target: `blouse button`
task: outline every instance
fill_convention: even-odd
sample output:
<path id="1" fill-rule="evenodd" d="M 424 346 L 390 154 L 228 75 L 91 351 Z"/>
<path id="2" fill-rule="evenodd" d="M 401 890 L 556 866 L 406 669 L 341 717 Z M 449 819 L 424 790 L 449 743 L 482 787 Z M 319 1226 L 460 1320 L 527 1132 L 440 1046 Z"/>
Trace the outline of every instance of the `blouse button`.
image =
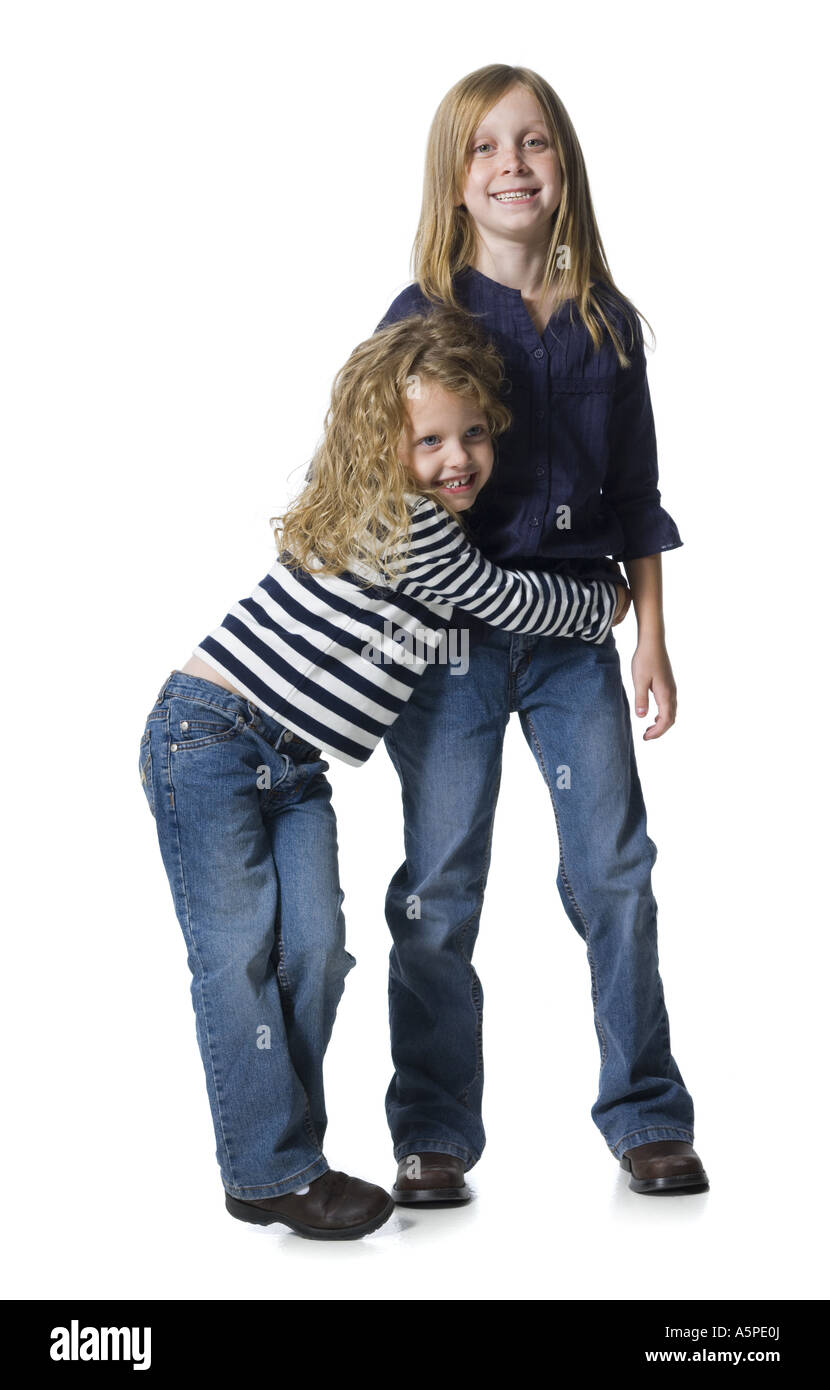
<path id="1" fill-rule="evenodd" d="M 546 471 L 543 466 L 536 467 L 536 475 L 542 477 Z"/>
<path id="2" fill-rule="evenodd" d="M 539 525 L 539 518 L 535 517 L 531 519 L 530 524 L 533 528 L 534 527 Z"/>
<path id="3" fill-rule="evenodd" d="M 533 354 L 536 359 L 541 359 L 544 355 L 544 349 L 540 347 L 535 350 Z"/>

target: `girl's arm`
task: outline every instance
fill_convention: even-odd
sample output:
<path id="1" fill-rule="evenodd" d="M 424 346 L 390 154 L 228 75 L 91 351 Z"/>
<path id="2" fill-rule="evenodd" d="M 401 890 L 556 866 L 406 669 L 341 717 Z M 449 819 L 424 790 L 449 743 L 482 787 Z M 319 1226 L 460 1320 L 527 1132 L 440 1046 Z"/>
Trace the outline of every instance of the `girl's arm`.
<path id="1" fill-rule="evenodd" d="M 647 373 L 642 327 L 637 317 L 630 367 L 619 371 L 614 395 L 609 434 L 609 466 L 602 496 L 616 514 L 624 534 L 624 547 L 617 557 L 624 565 L 629 579 L 638 626 L 638 643 L 632 663 L 636 715 L 642 719 L 648 714 L 649 690 L 653 692 L 658 708 L 657 720 L 643 735 L 648 740 L 662 736 L 675 722 L 677 697 L 676 687 L 665 643 L 662 597 L 662 553 L 683 545 L 676 524 L 662 506 L 659 488 L 656 437 Z"/>
<path id="2" fill-rule="evenodd" d="M 656 434 L 647 371 L 642 326 L 636 318 L 634 342 L 630 352 L 631 363 L 628 368 L 618 370 L 609 423 L 609 462 L 602 490 L 603 500 L 613 511 L 623 531 L 624 545 L 617 558 L 626 562 L 629 557 L 649 557 L 663 551 L 679 548 L 683 544 L 674 520 L 662 505 L 659 485 Z"/>
<path id="3" fill-rule="evenodd" d="M 636 715 L 644 718 L 648 713 L 649 689 L 654 695 L 658 710 L 657 720 L 645 731 L 644 740 L 658 738 L 672 726 L 676 717 L 677 697 L 676 686 L 666 647 L 662 597 L 662 561 L 660 553 L 624 562 L 631 589 L 638 626 L 638 642 L 632 662 Z"/>
<path id="4" fill-rule="evenodd" d="M 454 605 L 495 627 L 526 634 L 578 637 L 591 642 L 603 642 L 614 621 L 618 605 L 618 586 L 624 596 L 626 586 L 599 580 L 583 582 L 566 575 L 504 569 L 490 562 L 469 541 L 458 522 L 431 498 L 420 497 L 413 511 L 409 541 L 394 554 L 406 563 L 405 573 L 392 584 L 395 591 L 405 593 L 428 606 Z"/>

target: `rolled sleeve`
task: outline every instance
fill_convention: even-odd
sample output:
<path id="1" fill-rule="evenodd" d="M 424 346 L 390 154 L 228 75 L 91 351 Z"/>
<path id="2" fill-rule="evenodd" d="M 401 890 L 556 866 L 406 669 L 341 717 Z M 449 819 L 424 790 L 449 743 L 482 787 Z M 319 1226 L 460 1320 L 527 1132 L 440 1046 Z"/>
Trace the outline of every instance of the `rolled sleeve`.
<path id="1" fill-rule="evenodd" d="M 631 366 L 619 369 L 612 406 L 609 434 L 610 454 L 602 498 L 618 520 L 624 536 L 624 547 L 613 556 L 618 560 L 633 559 L 680 547 L 683 543 L 674 520 L 662 506 L 658 482 L 658 466 L 655 428 L 647 374 L 642 327 L 636 318 L 636 337 L 630 353 Z"/>

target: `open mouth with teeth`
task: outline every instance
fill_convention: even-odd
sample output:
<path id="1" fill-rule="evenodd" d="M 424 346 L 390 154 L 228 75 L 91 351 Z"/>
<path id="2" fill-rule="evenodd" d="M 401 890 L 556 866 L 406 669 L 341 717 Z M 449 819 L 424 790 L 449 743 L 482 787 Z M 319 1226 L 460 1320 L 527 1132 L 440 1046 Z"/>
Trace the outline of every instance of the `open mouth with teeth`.
<path id="1" fill-rule="evenodd" d="M 522 189 L 509 190 L 489 195 L 495 200 L 501 203 L 527 203 L 533 200 L 540 192 L 540 188 L 524 188 Z"/>
<path id="2" fill-rule="evenodd" d="M 476 476 L 475 472 L 471 472 L 461 477 L 454 479 L 438 480 L 436 485 L 443 490 L 451 491 L 456 493 L 466 491 L 470 489 Z"/>

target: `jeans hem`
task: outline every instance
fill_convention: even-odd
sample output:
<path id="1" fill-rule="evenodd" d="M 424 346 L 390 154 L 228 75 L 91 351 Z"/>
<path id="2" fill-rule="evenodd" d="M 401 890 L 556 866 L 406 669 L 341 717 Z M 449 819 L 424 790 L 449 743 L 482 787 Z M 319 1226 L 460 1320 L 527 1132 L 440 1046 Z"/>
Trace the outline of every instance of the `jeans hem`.
<path id="1" fill-rule="evenodd" d="M 315 1180 L 328 1171 L 328 1164 L 322 1154 L 318 1159 L 289 1178 L 267 1184 L 255 1185 L 242 1187 L 230 1185 L 223 1181 L 225 1192 L 239 1201 L 254 1201 L 283 1196 Z"/>
<path id="2" fill-rule="evenodd" d="M 606 1139 L 609 1148 L 614 1157 L 618 1159 L 630 1148 L 636 1147 L 640 1144 L 670 1140 L 677 1140 L 694 1144 L 693 1130 L 671 1126 L 652 1126 L 641 1129 L 628 1132 L 613 1144 Z"/>
<path id="3" fill-rule="evenodd" d="M 466 1169 L 470 1169 L 478 1162 L 480 1155 L 474 1155 L 471 1151 L 449 1141 L 430 1139 L 419 1140 L 414 1139 L 405 1144 L 396 1144 L 393 1149 L 395 1160 L 399 1162 L 413 1153 L 442 1153 L 458 1158 L 464 1161 Z"/>

